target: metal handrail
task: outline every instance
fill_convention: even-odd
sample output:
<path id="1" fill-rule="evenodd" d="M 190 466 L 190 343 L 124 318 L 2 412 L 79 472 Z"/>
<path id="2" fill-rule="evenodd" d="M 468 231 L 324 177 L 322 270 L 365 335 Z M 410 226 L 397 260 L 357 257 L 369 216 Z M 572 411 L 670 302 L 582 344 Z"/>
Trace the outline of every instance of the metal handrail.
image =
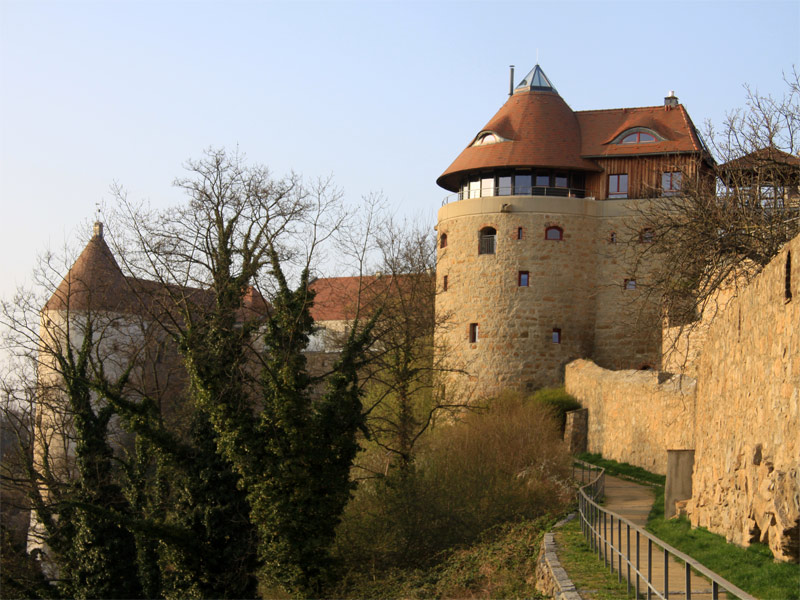
<path id="1" fill-rule="evenodd" d="M 505 198 L 516 196 L 548 196 L 559 197 L 582 198 L 586 197 L 586 189 L 556 187 L 550 186 L 531 186 L 518 191 L 510 188 L 497 186 L 493 188 L 482 188 L 478 190 L 473 190 L 474 194 L 469 192 L 465 193 L 461 191 L 445 196 L 442 202 L 442 207 L 453 201 L 458 201 L 463 199 L 478 198 L 500 197 Z M 485 193 L 485 190 L 490 190 L 492 193 Z"/>
<path id="2" fill-rule="evenodd" d="M 721 589 L 742 600 L 756 600 L 755 598 L 685 554 L 616 513 L 600 506 L 596 501 L 602 498 L 605 485 L 605 469 L 575 459 L 581 468 L 581 484 L 586 471 L 599 471 L 597 475 L 579 488 L 578 498 L 582 532 L 590 547 L 613 573 L 617 562 L 618 582 L 622 581 L 623 565 L 627 572 L 627 594 L 631 593 L 631 571 L 635 576 L 635 598 L 640 597 L 640 580 L 646 584 L 646 598 L 668 599 L 670 594 L 669 585 L 669 554 L 684 563 L 684 590 L 681 594 L 688 600 L 692 597 L 691 570 L 695 570 L 711 581 L 713 599 L 717 600 Z M 663 553 L 664 581 L 664 593 L 656 589 L 652 582 L 653 545 L 660 547 Z M 647 542 L 647 571 L 643 574 L 640 562 L 640 550 L 643 537 Z M 635 533 L 635 564 L 631 556 L 631 532 Z M 623 525 L 626 538 L 626 549 L 624 553 L 621 548 Z M 615 546 L 614 539 L 615 520 L 617 533 Z M 573 464 L 573 478 L 576 468 Z"/>

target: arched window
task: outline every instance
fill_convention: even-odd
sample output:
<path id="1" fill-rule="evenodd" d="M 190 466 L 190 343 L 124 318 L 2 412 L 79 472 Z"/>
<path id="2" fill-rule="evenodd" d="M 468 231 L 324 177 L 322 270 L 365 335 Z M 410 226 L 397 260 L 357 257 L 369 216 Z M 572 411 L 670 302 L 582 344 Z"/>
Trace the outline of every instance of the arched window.
<path id="1" fill-rule="evenodd" d="M 442 249 L 447 247 L 447 235 L 446 233 L 442 233 L 440 237 L 440 248 L 442 248 Z"/>
<path id="2" fill-rule="evenodd" d="M 551 226 L 546 228 L 545 235 L 545 239 L 551 241 L 559 241 L 563 240 L 563 228 L 556 226 Z"/>
<path id="3" fill-rule="evenodd" d="M 479 254 L 495 254 L 496 240 L 496 229 L 492 227 L 485 227 L 480 230 L 479 241 Z"/>

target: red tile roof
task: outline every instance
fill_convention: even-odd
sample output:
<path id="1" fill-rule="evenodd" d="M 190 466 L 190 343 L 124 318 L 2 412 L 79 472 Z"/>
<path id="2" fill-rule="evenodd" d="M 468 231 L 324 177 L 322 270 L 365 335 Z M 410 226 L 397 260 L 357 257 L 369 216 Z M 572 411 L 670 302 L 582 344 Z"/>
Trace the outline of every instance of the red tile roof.
<path id="1" fill-rule="evenodd" d="M 703 146 L 692 122 L 683 106 L 661 106 L 573 112 L 557 93 L 549 91 L 528 91 L 514 93 L 481 131 L 491 131 L 509 140 L 491 144 L 466 147 L 437 180 L 440 187 L 456 192 L 463 176 L 469 172 L 507 167 L 540 167 L 595 171 L 601 170 L 592 158 L 671 153 L 702 153 Z M 635 127 L 641 127 L 653 130 L 664 139 L 653 143 L 637 144 L 611 144 L 620 133 Z"/>

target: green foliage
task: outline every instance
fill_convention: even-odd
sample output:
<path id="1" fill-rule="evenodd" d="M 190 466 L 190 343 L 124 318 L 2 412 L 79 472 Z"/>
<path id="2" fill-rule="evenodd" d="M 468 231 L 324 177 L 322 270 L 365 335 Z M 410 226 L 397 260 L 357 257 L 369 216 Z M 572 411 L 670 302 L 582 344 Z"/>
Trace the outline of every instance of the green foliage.
<path id="1" fill-rule="evenodd" d="M 508 394 L 497 399 L 488 411 L 464 413 L 458 422 L 439 425 L 429 433 L 411 468 L 389 471 L 388 476 L 362 481 L 347 509 L 337 540 L 337 555 L 347 570 L 368 569 L 379 573 L 394 568 L 427 567 L 436 562 L 439 553 L 449 548 L 471 543 L 487 529 L 504 522 L 532 518 L 560 511 L 572 498 L 572 488 L 569 482 L 569 459 L 549 410 L 536 403 L 522 401 L 520 397 Z"/>
<path id="2" fill-rule="evenodd" d="M 536 391 L 531 397 L 533 401 L 541 403 L 551 408 L 559 424 L 562 435 L 564 434 L 566 423 L 566 413 L 570 411 L 582 408 L 580 402 L 574 397 L 566 392 L 564 386 L 555 388 L 543 388 Z"/>
<path id="3" fill-rule="evenodd" d="M 553 523 L 551 518 L 539 518 L 500 525 L 485 532 L 473 546 L 450 552 L 440 557 L 440 563 L 427 569 L 393 569 L 376 575 L 363 572 L 350 574 L 334 592 L 335 597 L 354 598 L 407 598 L 412 599 L 445 598 L 526 598 L 537 600 L 545 598 L 534 588 L 536 560 L 542 536 Z"/>
<path id="4" fill-rule="evenodd" d="M 626 463 L 602 458 L 601 454 L 591 453 L 583 453 L 575 457 L 586 462 L 605 468 L 607 474 L 609 475 L 653 485 L 665 485 L 665 476 L 650 472 L 640 467 Z"/>
<path id="5" fill-rule="evenodd" d="M 592 550 L 581 532 L 579 519 L 574 519 L 554 531 L 558 552 L 559 561 L 578 590 L 582 598 L 597 600 L 615 600 L 628 597 L 626 584 L 618 582 L 617 574 L 611 574 L 598 559 L 597 553 Z"/>

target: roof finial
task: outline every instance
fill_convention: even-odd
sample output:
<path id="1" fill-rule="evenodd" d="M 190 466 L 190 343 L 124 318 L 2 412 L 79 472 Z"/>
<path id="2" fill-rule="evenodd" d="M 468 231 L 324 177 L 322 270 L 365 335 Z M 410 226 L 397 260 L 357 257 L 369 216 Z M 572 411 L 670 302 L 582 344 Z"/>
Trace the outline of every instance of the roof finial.
<path id="1" fill-rule="evenodd" d="M 537 46 L 536 53 L 536 63 L 538 66 L 539 62 L 539 50 Z"/>
<path id="2" fill-rule="evenodd" d="M 93 233 L 94 237 L 103 238 L 103 224 L 100 219 L 101 219 L 101 212 L 100 203 L 96 201 L 96 218 L 93 229 Z"/>

